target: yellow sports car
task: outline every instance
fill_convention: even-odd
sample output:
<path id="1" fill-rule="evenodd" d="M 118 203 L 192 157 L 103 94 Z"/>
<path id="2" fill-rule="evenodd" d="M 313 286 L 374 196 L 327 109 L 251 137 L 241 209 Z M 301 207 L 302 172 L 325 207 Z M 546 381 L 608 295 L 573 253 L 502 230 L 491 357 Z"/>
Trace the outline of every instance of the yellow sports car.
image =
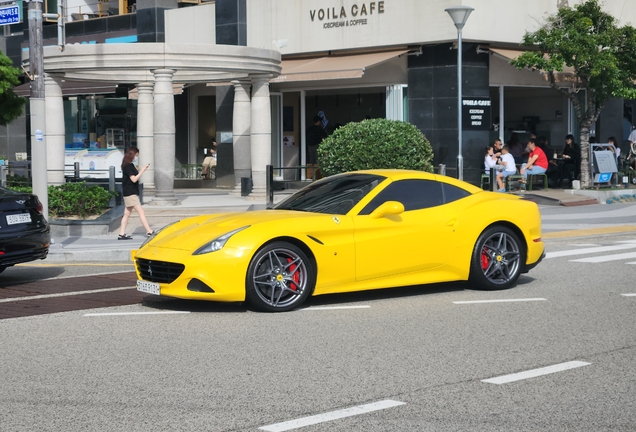
<path id="1" fill-rule="evenodd" d="M 253 308 L 265 311 L 286 311 L 300 306 L 309 296 L 325 294 L 453 281 L 470 281 L 471 287 L 490 290 L 508 288 L 514 285 L 521 274 L 536 266 L 544 256 L 539 209 L 536 204 L 511 195 L 484 191 L 460 180 L 423 172 L 398 170 L 368 170 L 336 175 L 314 182 L 270 209 L 251 212 L 216 214 L 188 218 L 165 227 L 148 240 L 134 255 L 139 290 L 152 294 L 179 298 L 231 302 L 247 301 Z"/>

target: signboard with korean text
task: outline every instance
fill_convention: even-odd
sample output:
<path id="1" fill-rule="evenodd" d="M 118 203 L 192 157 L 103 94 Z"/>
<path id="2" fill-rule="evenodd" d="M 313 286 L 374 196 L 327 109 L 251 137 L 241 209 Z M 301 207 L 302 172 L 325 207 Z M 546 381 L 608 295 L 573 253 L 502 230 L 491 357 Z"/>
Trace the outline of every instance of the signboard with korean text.
<path id="1" fill-rule="evenodd" d="M 463 130 L 490 130 L 491 126 L 491 100 L 488 98 L 462 98 L 462 126 Z"/>
<path id="2" fill-rule="evenodd" d="M 20 6 L 16 4 L 12 5 L 0 7 L 0 26 L 15 24 L 21 22 Z"/>

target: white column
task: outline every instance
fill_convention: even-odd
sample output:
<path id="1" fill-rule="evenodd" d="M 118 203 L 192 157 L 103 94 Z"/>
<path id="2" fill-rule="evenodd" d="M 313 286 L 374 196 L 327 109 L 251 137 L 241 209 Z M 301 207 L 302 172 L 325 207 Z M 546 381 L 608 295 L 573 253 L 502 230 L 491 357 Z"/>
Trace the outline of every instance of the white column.
<path id="1" fill-rule="evenodd" d="M 251 116 L 251 105 L 249 93 L 251 83 L 248 81 L 233 81 L 234 87 L 233 120 L 233 162 L 235 181 L 235 188 L 231 193 L 234 195 L 240 195 L 241 191 L 241 177 L 251 177 L 251 161 L 250 138 Z"/>
<path id="2" fill-rule="evenodd" d="M 144 196 L 149 197 L 155 193 L 155 182 L 154 178 L 155 174 L 154 139 L 154 111 L 153 88 L 154 84 L 150 82 L 138 83 L 137 128 L 137 146 L 139 149 L 139 166 L 142 167 L 150 162 L 150 167 L 144 174 L 141 179 L 144 186 Z"/>
<path id="3" fill-rule="evenodd" d="M 175 205 L 180 203 L 174 195 L 175 144 L 175 120 L 174 99 L 172 83 L 172 79 L 175 71 L 168 69 L 159 69 L 153 71 L 155 79 L 154 90 L 154 108 L 153 115 L 155 176 L 155 196 L 149 204 L 156 205 Z"/>
<path id="4" fill-rule="evenodd" d="M 61 85 L 60 87 L 61 78 L 45 74 L 44 82 L 45 86 L 46 134 L 47 172 L 47 181 L 49 185 L 57 185 L 65 183 L 64 171 L 65 157 L 65 134 L 64 111 Z"/>
<path id="5" fill-rule="evenodd" d="M 253 186 L 252 192 L 250 198 L 266 200 L 266 165 L 271 164 L 271 109 L 269 87 L 269 76 L 265 75 L 257 75 L 252 77 L 251 125 L 250 131 L 251 135 L 250 145 L 251 149 L 252 174 Z"/>

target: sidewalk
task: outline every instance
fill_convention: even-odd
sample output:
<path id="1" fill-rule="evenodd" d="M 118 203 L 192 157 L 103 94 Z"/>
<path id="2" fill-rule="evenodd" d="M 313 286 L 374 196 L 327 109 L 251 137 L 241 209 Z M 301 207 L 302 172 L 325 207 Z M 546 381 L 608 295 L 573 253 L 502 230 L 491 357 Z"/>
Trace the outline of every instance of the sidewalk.
<path id="1" fill-rule="evenodd" d="M 46 262 L 131 262 L 131 250 L 138 249 L 146 239 L 146 233 L 140 221 L 137 213 L 133 211 L 127 226 L 126 233 L 132 236 L 133 240 L 118 240 L 118 229 L 106 235 L 54 237 Z M 173 206 L 154 206 L 150 204 L 143 204 L 147 219 L 152 229 L 159 229 L 172 222 L 196 215 L 224 212 L 243 212 L 267 208 L 264 200 L 258 200 L 231 194 L 227 190 L 215 189 L 175 189 L 175 195 L 181 204 Z M 289 195 L 277 194 L 274 201 L 279 201 Z"/>
<path id="2" fill-rule="evenodd" d="M 54 237 L 46 262 L 131 262 L 131 250 L 138 249 L 146 239 L 145 231 L 139 220 L 137 213 L 133 212 L 127 227 L 127 234 L 132 235 L 133 240 L 118 240 L 118 230 L 107 235 Z M 222 212 L 243 212 L 267 208 L 264 200 L 257 200 L 230 194 L 228 190 L 212 189 L 179 189 L 174 192 L 181 204 L 174 206 L 154 206 L 148 203 L 143 206 L 152 229 L 158 229 L 172 222 L 192 216 Z M 551 189 L 550 190 L 528 191 L 523 194 L 525 198 L 536 202 L 541 205 L 576 205 L 593 204 L 606 201 L 589 196 L 578 193 L 582 191 Z M 275 194 L 276 203 L 295 191 L 288 191 Z"/>

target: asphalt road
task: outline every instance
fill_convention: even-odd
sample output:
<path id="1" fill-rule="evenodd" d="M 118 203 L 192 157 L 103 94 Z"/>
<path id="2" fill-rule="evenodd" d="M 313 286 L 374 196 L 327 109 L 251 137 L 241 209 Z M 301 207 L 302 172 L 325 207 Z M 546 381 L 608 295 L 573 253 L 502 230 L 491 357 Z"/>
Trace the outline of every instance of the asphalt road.
<path id="1" fill-rule="evenodd" d="M 636 424 L 636 336 L 634 332 L 636 315 L 636 232 L 588 237 L 546 238 L 548 257 L 512 290 L 489 292 L 472 290 L 468 284 L 448 284 L 319 297 L 311 300 L 305 309 L 281 314 L 254 313 L 239 305 L 200 303 L 144 296 L 141 304 L 83 310 L 0 320 L 0 429 L 8 431 L 246 431 L 269 430 L 329 431 L 633 431 Z M 9 270 L 40 272 L 54 278 L 123 271 L 116 267 L 69 266 L 64 268 L 24 267 Z M 587 219 L 605 227 L 602 216 Z"/>

